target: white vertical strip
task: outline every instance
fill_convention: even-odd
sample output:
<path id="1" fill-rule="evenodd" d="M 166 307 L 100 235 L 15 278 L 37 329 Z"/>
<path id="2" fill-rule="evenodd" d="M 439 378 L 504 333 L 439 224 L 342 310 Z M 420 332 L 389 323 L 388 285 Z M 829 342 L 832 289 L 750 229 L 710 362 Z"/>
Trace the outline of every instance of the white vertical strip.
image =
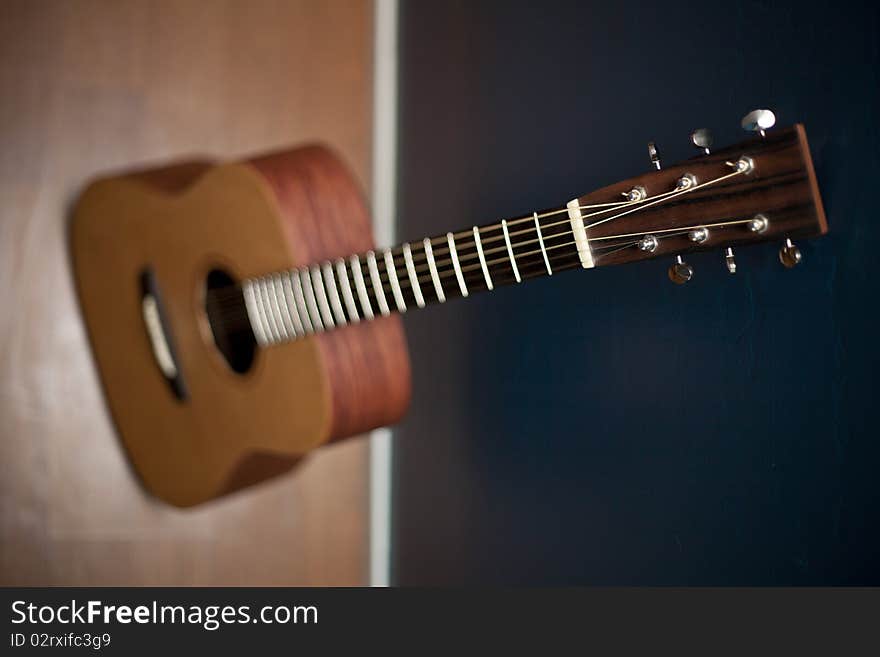
<path id="1" fill-rule="evenodd" d="M 394 240 L 396 182 L 397 116 L 398 0 L 374 0 L 374 53 L 372 197 L 374 212 L 374 229 L 380 246 L 390 246 Z M 372 432 L 370 442 L 370 574 L 369 581 L 372 586 L 388 586 L 390 582 L 391 535 L 391 467 L 392 453 L 391 430 L 386 428 Z"/>
<path id="2" fill-rule="evenodd" d="M 358 323 L 360 319 L 354 299 L 347 273 L 346 265 L 344 259 L 340 258 L 335 262 L 337 275 L 342 292 L 343 298 L 349 317 L 350 323 Z"/>
<path id="3" fill-rule="evenodd" d="M 390 310 L 387 301 L 382 280 L 378 271 L 376 257 L 373 251 L 367 252 L 367 263 L 375 297 L 379 306 L 380 313 L 384 316 L 390 315 Z"/>
<path id="4" fill-rule="evenodd" d="M 548 275 L 552 275 L 552 270 L 550 266 L 548 256 L 545 248 L 542 234 L 537 212 L 533 212 L 534 221 L 538 237 L 540 247 L 548 274 Z"/>
<path id="5" fill-rule="evenodd" d="M 299 312 L 296 306 L 293 291 L 291 286 L 289 273 L 285 272 L 281 276 L 283 290 L 286 303 L 298 335 L 302 336 L 306 334 L 304 326 L 299 315 Z"/>
<path id="6" fill-rule="evenodd" d="M 407 271 L 413 293 L 418 307 L 423 308 L 425 303 L 413 262 L 410 244 L 406 242 L 403 246 L 403 252 Z"/>
<path id="7" fill-rule="evenodd" d="M 400 286 L 391 249 L 384 250 L 384 261 L 386 270 L 388 274 L 395 302 L 400 313 L 405 313 L 407 309 L 405 303 Z"/>
<path id="8" fill-rule="evenodd" d="M 285 297 L 280 275 L 278 274 L 273 274 L 270 280 L 275 289 L 275 295 L 278 301 L 281 318 L 289 339 L 302 335 L 296 331 L 296 326 L 290 313 L 289 306 Z"/>
<path id="9" fill-rule="evenodd" d="M 281 341 L 281 334 L 275 322 L 274 310 L 270 301 L 268 288 L 265 277 L 257 278 L 257 289 L 259 293 L 258 299 L 259 299 L 266 318 L 270 333 L 273 342 L 277 342 Z"/>
<path id="10" fill-rule="evenodd" d="M 315 332 L 307 309 L 301 281 L 298 270 L 289 270 L 287 274 L 292 286 L 294 299 L 297 309 L 298 314 L 303 324 L 306 333 L 311 333 Z"/>
<path id="11" fill-rule="evenodd" d="M 451 257 L 453 264 L 456 277 L 463 297 L 468 297 L 468 290 L 465 283 L 459 261 L 453 235 L 450 231 L 446 236 Z"/>
<path id="12" fill-rule="evenodd" d="M 483 250 L 480 237 L 479 228 L 475 226 L 473 229 L 474 238 L 478 253 L 479 259 L 486 283 L 489 291 L 493 291 L 493 285 L 490 274 L 488 269 Z"/>
<path id="13" fill-rule="evenodd" d="M 342 306 L 331 263 L 325 262 L 321 267 L 332 310 L 337 323 L 340 326 L 347 324 Z"/>
<path id="14" fill-rule="evenodd" d="M 264 346 L 268 344 L 269 340 L 267 336 L 267 331 L 263 323 L 262 316 L 253 288 L 254 283 L 248 280 L 244 282 L 242 287 L 247 313 L 257 341 L 260 346 Z"/>
<path id="15" fill-rule="evenodd" d="M 271 274 L 263 278 L 264 283 L 271 309 L 271 313 L 280 339 L 281 341 L 288 339 L 288 335 L 287 328 L 284 323 L 281 310 L 281 305 L 278 300 Z"/>
<path id="16" fill-rule="evenodd" d="M 314 264 L 310 269 L 313 290 L 314 290 L 322 321 L 325 327 L 333 328 L 335 325 L 329 304 L 327 295 L 319 266 Z"/>
<path id="17" fill-rule="evenodd" d="M 437 298 L 442 304 L 446 300 L 439 276 L 432 248 L 431 241 L 429 238 L 424 238 L 423 245 Z"/>
<path id="18" fill-rule="evenodd" d="M 372 320 L 374 315 L 367 292 L 358 254 L 350 257 L 350 264 L 356 287 L 357 292 L 364 318 L 368 320 Z"/>
<path id="19" fill-rule="evenodd" d="M 517 283 L 521 282 L 521 278 L 518 269 L 511 243 L 506 220 L 502 220 L 501 224 L 507 249 L 515 278 Z"/>
<path id="20" fill-rule="evenodd" d="M 308 269 L 301 269 L 296 271 L 301 282 L 306 305 L 313 325 L 316 331 L 323 331 L 324 327 L 318 307 L 317 301 Z"/>

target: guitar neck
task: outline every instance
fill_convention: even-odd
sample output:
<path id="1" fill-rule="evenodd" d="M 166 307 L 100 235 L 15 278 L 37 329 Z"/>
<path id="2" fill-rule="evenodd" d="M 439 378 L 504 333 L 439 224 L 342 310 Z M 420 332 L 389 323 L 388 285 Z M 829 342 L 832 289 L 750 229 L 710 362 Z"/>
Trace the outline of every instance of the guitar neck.
<path id="1" fill-rule="evenodd" d="M 241 288 L 251 329 L 259 344 L 267 345 L 285 342 L 346 325 L 453 299 L 573 268 L 593 266 L 576 200 L 570 208 L 555 209 L 402 244 L 388 249 L 371 251 L 243 281 Z"/>
<path id="2" fill-rule="evenodd" d="M 694 273 L 681 256 L 689 252 L 723 248 L 728 272 L 737 271 L 732 247 L 778 239 L 784 243 L 779 256 L 785 266 L 795 266 L 802 256 L 790 239 L 825 234 L 827 226 L 803 126 L 798 125 L 611 185 L 569 202 L 566 206 L 373 251 L 246 280 L 230 289 L 214 290 L 207 303 L 210 319 L 252 334 L 261 346 L 283 343 L 334 328 L 424 306 L 569 269 L 619 264 L 664 256 L 671 258 L 670 279 L 677 283 L 687 282 Z"/>

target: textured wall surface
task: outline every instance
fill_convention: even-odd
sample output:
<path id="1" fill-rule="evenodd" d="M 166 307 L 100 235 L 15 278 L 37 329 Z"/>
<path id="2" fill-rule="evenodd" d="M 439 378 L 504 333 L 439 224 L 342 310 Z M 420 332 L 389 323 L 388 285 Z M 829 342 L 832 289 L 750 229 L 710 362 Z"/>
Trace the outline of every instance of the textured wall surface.
<path id="1" fill-rule="evenodd" d="M 0 154 L 0 367 L 0 584 L 360 584 L 367 579 L 367 460 L 364 440 L 338 445 L 318 453 L 292 474 L 243 493 L 184 512 L 148 498 L 137 483 L 109 422 L 75 297 L 67 251 L 66 210 L 86 181 L 100 172 L 195 154 L 230 158 L 317 138 L 335 144 L 364 182 L 368 178 L 371 114 L 372 4 L 367 2 L 136 1 L 4 2 L 0 8 Z"/>
<path id="2" fill-rule="evenodd" d="M 725 273 L 720 253 L 694 254 L 695 279 L 683 288 L 668 283 L 665 260 L 562 275 L 407 315 L 415 382 L 414 405 L 396 440 L 394 579 L 400 583 L 637 584 L 880 584 L 880 444 L 875 416 L 880 224 L 874 199 L 880 174 L 878 12 L 876 3 L 712 2 L 681 4 L 624 1 L 612 3 L 441 3 L 403 6 L 400 238 L 408 239 L 556 205 L 593 188 L 649 169 L 645 142 L 655 140 L 668 163 L 694 155 L 687 136 L 696 126 L 713 128 L 718 145 L 740 140 L 739 117 L 757 106 L 775 109 L 781 125 L 805 122 L 830 224 L 829 236 L 801 244 L 806 262 L 793 272 L 779 266 L 775 244 L 739 249 L 737 276 Z"/>

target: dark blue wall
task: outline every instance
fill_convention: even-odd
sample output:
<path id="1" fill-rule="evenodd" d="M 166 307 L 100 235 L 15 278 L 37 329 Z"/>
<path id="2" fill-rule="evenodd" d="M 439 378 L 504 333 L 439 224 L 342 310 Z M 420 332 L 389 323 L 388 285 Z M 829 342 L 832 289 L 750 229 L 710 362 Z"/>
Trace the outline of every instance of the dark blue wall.
<path id="1" fill-rule="evenodd" d="M 414 370 L 414 404 L 395 441 L 394 580 L 400 584 L 880 584 L 880 441 L 876 413 L 878 254 L 880 247 L 878 103 L 878 11 L 876 3 L 728 2 L 687 3 L 621 2 L 549 3 L 402 3 L 400 238 L 408 239 L 530 212 L 649 168 L 645 142 L 655 139 L 667 163 L 694 155 L 687 136 L 696 127 L 710 127 L 720 145 L 743 138 L 738 119 L 751 108 L 774 108 L 781 124 L 805 123 L 830 224 L 829 236 L 800 244 L 806 261 L 794 272 L 782 269 L 773 244 L 739 249 L 737 276 L 727 275 L 718 252 L 688 257 L 697 274 L 686 287 L 669 284 L 664 261 L 565 274 L 407 315 Z"/>

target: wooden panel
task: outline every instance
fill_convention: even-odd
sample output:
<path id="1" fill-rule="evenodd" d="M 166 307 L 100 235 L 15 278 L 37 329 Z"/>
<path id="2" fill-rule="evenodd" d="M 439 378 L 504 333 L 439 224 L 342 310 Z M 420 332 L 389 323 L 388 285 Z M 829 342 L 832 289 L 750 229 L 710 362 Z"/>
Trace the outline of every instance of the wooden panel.
<path id="1" fill-rule="evenodd" d="M 367 566 L 367 466 L 365 441 L 357 440 L 323 449 L 287 477 L 196 509 L 179 511 L 147 497 L 132 475 L 109 421 L 75 299 L 67 250 L 66 211 L 77 192 L 94 173 L 194 154 L 234 157 L 316 138 L 334 144 L 364 183 L 368 174 L 372 8 L 367 2 L 81 2 L 4 2 L 0 24 L 0 192 L 5 200 L 0 228 L 0 303 L 6 310 L 0 317 L 0 584 L 356 584 L 365 582 Z"/>

